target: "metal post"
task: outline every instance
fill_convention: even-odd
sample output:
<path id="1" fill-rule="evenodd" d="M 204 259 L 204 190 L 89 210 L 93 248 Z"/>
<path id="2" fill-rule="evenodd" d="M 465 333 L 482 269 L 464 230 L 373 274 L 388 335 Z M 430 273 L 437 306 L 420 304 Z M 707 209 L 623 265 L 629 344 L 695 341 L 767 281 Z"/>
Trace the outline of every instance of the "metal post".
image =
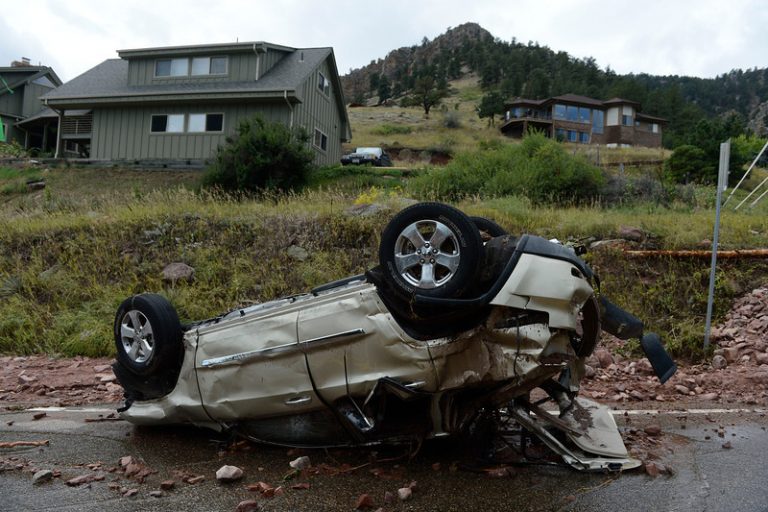
<path id="1" fill-rule="evenodd" d="M 716 199 L 716 214 L 714 230 L 709 288 L 707 307 L 706 322 L 704 340 L 704 348 L 705 350 L 709 347 L 713 304 L 714 298 L 716 268 L 721 210 L 722 195 L 723 191 L 727 188 L 730 151 L 730 139 L 720 145 L 720 153 L 719 172 Z"/>

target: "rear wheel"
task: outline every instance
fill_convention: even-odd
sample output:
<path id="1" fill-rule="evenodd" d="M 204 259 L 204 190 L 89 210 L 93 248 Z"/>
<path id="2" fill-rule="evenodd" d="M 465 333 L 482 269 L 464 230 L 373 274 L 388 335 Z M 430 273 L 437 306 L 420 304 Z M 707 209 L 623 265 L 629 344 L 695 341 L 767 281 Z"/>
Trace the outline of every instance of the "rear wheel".
<path id="1" fill-rule="evenodd" d="M 396 215 L 383 231 L 379 253 L 380 262 L 388 279 L 396 290 L 407 295 L 419 294 L 436 297 L 453 298 L 460 296 L 474 282 L 483 251 L 483 246 L 479 231 L 473 222 L 462 212 L 450 206 L 439 203 L 421 203 L 405 209 Z"/>
<path id="2" fill-rule="evenodd" d="M 470 219 L 473 222 L 480 232 L 482 241 L 486 242 L 492 238 L 509 234 L 506 230 L 494 221 L 485 217 L 475 216 L 471 216 Z"/>

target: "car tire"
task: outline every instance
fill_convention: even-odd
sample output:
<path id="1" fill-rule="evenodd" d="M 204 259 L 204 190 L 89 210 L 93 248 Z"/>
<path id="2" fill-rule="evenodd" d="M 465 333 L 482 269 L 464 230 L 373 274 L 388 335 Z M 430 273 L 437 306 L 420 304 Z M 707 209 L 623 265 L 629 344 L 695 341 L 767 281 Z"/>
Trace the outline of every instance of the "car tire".
<path id="1" fill-rule="evenodd" d="M 182 330 L 178 316 L 172 305 L 162 296 L 155 294 L 144 294 L 131 297 L 122 302 L 116 313 L 114 324 L 114 335 L 118 363 L 131 373 L 144 378 L 176 372 L 180 368 L 183 355 Z"/>
<path id="2" fill-rule="evenodd" d="M 481 237 L 484 242 L 491 238 L 507 235 L 507 231 L 493 220 L 484 217 L 476 216 L 471 216 L 470 219 L 475 225 L 481 233 Z"/>
<path id="3" fill-rule="evenodd" d="M 600 308 L 596 297 L 592 294 L 584 304 L 579 313 L 579 329 L 581 332 L 577 337 L 573 346 L 575 352 L 578 357 L 583 358 L 589 357 L 593 352 L 599 340 L 601 331 Z"/>
<path id="4" fill-rule="evenodd" d="M 444 298 L 457 298 L 474 283 L 483 252 L 483 245 L 478 228 L 464 213 L 450 206 L 439 203 L 420 203 L 402 210 L 391 220 L 382 233 L 379 255 L 380 264 L 388 281 L 398 293 L 409 297 L 415 294 Z"/>

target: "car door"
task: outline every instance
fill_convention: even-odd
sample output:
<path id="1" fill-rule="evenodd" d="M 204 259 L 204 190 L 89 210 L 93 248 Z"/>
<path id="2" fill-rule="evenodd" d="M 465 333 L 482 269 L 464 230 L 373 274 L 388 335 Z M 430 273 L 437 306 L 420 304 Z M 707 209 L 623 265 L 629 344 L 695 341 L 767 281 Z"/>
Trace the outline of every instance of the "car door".
<path id="1" fill-rule="evenodd" d="M 427 344 L 409 338 L 400 330 L 378 297 L 374 287 L 370 283 L 328 294 L 313 301 L 312 305 L 304 308 L 299 312 L 298 335 L 302 348 L 306 353 L 310 371 L 318 392 L 326 402 L 331 403 L 344 396 L 365 397 L 382 377 L 389 377 L 405 384 L 417 384 L 417 388 L 430 388 L 436 386 L 436 375 Z"/>
<path id="2" fill-rule="evenodd" d="M 296 329 L 299 308 L 294 305 L 259 314 L 245 315 L 240 318 L 227 319 L 217 324 L 200 329 L 196 359 L 196 368 L 203 405 L 210 416 L 217 420 L 255 419 L 265 417 L 297 414 L 324 407 L 314 393 L 307 369 L 305 357 L 298 344 Z"/>

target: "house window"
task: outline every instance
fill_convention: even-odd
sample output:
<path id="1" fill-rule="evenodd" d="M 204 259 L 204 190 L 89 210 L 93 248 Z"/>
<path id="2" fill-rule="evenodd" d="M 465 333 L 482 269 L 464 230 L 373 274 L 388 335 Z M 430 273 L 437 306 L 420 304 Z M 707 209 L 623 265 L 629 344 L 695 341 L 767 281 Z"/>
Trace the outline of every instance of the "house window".
<path id="1" fill-rule="evenodd" d="M 318 89 L 326 95 L 330 95 L 330 82 L 323 73 L 318 73 L 319 76 L 318 81 Z"/>
<path id="2" fill-rule="evenodd" d="M 556 104 L 554 107 L 553 111 L 553 115 L 555 119 L 566 119 L 566 106 L 561 104 Z"/>
<path id="3" fill-rule="evenodd" d="M 579 122 L 585 123 L 589 123 L 590 121 L 590 109 L 588 108 L 579 107 L 578 112 Z"/>
<path id="4" fill-rule="evenodd" d="M 204 132 L 219 132 L 223 131 L 223 114 L 219 113 L 213 114 L 197 114 L 189 114 L 187 131 L 195 133 Z"/>
<path id="5" fill-rule="evenodd" d="M 569 130 L 567 131 L 568 137 L 568 141 L 571 142 L 577 142 L 578 138 L 578 132 L 575 130 Z"/>
<path id="6" fill-rule="evenodd" d="M 167 59 L 157 60 L 155 63 L 155 77 L 168 77 L 185 76 L 189 74 L 189 60 L 186 58 L 179 58 L 177 59 Z"/>
<path id="7" fill-rule="evenodd" d="M 191 60 L 191 75 L 222 75 L 227 73 L 227 57 L 218 56 L 220 57 L 193 57 Z"/>
<path id="8" fill-rule="evenodd" d="M 578 112 L 579 108 L 575 106 L 567 106 L 566 115 L 566 119 L 569 121 L 574 121 L 574 122 L 578 121 Z"/>
<path id="9" fill-rule="evenodd" d="M 589 133 L 585 132 L 579 132 L 579 142 L 581 143 L 588 144 L 589 142 Z"/>
<path id="10" fill-rule="evenodd" d="M 600 110 L 594 110 L 592 120 L 592 134 L 602 134 L 604 131 L 604 112 Z"/>
<path id="11" fill-rule="evenodd" d="M 561 128 L 556 128 L 555 132 L 555 136 L 556 140 L 560 141 L 564 141 L 566 138 L 566 133 L 565 129 Z"/>
<path id="12" fill-rule="evenodd" d="M 327 135 L 319 130 L 320 129 L 315 128 L 314 135 L 313 145 L 317 148 L 326 151 L 327 149 Z"/>
<path id="13" fill-rule="evenodd" d="M 627 126 L 632 126 L 633 124 L 633 120 L 631 115 L 622 115 L 622 125 Z"/>
<path id="14" fill-rule="evenodd" d="M 163 114 L 159 115 L 151 115 L 151 133 L 182 133 L 184 130 L 184 114 Z"/>
<path id="15" fill-rule="evenodd" d="M 657 123 L 652 123 L 650 124 L 651 132 L 654 133 L 659 133 L 659 124 Z"/>

